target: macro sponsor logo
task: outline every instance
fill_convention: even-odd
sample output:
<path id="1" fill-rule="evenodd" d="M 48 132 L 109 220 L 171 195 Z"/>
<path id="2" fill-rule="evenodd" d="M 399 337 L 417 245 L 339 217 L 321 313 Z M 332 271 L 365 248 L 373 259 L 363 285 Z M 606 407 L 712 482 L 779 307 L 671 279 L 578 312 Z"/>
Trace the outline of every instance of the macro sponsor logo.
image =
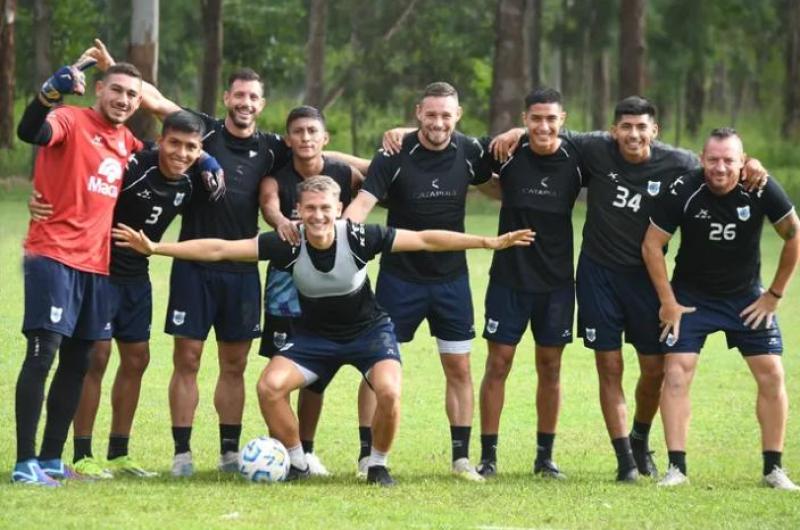
<path id="1" fill-rule="evenodd" d="M 118 160 L 111 158 L 104 158 L 97 170 L 97 175 L 90 176 L 87 185 L 88 191 L 109 197 L 116 198 L 119 192 L 119 187 L 117 183 L 122 177 L 122 167 Z"/>

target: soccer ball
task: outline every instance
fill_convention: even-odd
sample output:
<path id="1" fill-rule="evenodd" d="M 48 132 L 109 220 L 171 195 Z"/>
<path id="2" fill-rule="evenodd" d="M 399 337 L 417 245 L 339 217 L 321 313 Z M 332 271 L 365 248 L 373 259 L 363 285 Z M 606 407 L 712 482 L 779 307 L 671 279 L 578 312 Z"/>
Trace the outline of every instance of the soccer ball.
<path id="1" fill-rule="evenodd" d="M 290 460 L 287 450 L 279 440 L 265 436 L 261 436 L 248 442 L 239 454 L 239 472 L 245 479 L 255 482 L 275 482 L 283 480 L 286 476 L 290 467 Z"/>

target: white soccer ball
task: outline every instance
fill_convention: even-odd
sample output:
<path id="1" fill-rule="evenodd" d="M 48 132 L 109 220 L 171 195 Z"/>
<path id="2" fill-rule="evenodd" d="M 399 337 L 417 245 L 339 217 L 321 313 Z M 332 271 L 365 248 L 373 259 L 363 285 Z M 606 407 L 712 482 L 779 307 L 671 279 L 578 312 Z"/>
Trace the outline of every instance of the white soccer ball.
<path id="1" fill-rule="evenodd" d="M 239 453 L 239 472 L 246 479 L 255 482 L 275 482 L 283 480 L 288 473 L 290 466 L 290 460 L 287 450 L 279 440 L 265 436 L 260 436 L 247 443 Z"/>

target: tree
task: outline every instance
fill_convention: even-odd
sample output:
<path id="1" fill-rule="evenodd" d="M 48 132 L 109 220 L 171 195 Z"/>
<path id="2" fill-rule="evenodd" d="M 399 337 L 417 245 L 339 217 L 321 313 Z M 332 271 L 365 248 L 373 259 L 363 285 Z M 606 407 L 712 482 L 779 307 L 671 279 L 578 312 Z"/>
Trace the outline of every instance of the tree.
<path id="1" fill-rule="evenodd" d="M 0 49 L 0 148 L 9 148 L 13 146 L 14 132 L 14 114 L 13 109 L 14 103 L 15 79 L 14 75 L 15 67 L 15 36 L 14 32 L 16 12 L 16 0 L 0 0 Z"/>
<path id="2" fill-rule="evenodd" d="M 223 46 L 222 0 L 202 0 L 203 48 L 204 52 L 203 57 L 201 80 L 200 110 L 210 115 L 215 115 L 218 98 L 218 89 L 221 71 Z"/>
<path id="3" fill-rule="evenodd" d="M 528 38 L 528 52 L 529 72 L 532 88 L 541 85 L 541 52 L 542 30 L 542 0 L 529 0 L 526 7 L 528 15 L 528 30 L 526 34 Z"/>
<path id="4" fill-rule="evenodd" d="M 500 0 L 497 4 L 495 23 L 495 42 L 492 85 L 490 100 L 490 134 L 497 134 L 517 124 L 521 107 L 520 100 L 524 96 L 527 83 L 524 49 L 524 25 L 526 0 Z"/>
<path id="5" fill-rule="evenodd" d="M 51 22 L 52 18 L 52 11 L 49 0 L 34 0 L 33 11 L 33 38 L 35 62 L 35 75 L 33 81 L 33 90 L 38 91 L 40 84 L 44 82 L 52 72 L 52 63 L 50 55 Z"/>
<path id="6" fill-rule="evenodd" d="M 607 120 L 609 102 L 611 96 L 609 66 L 610 61 L 609 50 L 611 42 L 612 8 L 613 0 L 596 0 L 591 2 L 588 11 L 588 46 L 586 51 L 590 56 L 591 82 L 591 90 L 587 101 L 591 116 L 590 129 L 599 130 L 607 128 L 609 122 Z"/>
<path id="7" fill-rule="evenodd" d="M 797 137 L 800 132 L 800 0 L 786 0 L 784 22 L 786 26 L 786 45 L 785 60 L 786 68 L 784 86 L 784 114 L 782 126 L 782 132 L 785 137 Z"/>
<path id="8" fill-rule="evenodd" d="M 153 84 L 157 84 L 159 17 L 159 0 L 133 0 L 131 16 L 131 38 L 128 56 L 130 62 L 136 66 L 141 72 L 144 80 Z M 127 124 L 137 137 L 144 139 L 155 139 L 155 120 L 149 112 L 139 109 Z"/>
<path id="9" fill-rule="evenodd" d="M 309 12 L 309 20 L 308 39 L 306 45 L 305 103 L 318 108 L 322 106 L 324 99 L 324 68 L 327 10 L 327 0 L 311 0 Z"/>
<path id="10" fill-rule="evenodd" d="M 646 48 L 645 37 L 646 27 L 645 22 L 646 0 L 621 0 L 619 12 L 619 97 L 623 98 L 632 95 L 640 95 L 644 93 L 645 79 L 645 62 Z"/>

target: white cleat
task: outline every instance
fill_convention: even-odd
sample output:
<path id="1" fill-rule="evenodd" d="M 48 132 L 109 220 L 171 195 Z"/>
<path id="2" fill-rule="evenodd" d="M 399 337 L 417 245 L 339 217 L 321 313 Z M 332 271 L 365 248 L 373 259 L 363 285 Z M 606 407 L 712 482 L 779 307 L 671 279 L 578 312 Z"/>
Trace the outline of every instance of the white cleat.
<path id="1" fill-rule="evenodd" d="M 671 487 L 685 485 L 689 485 L 689 478 L 679 470 L 676 466 L 670 465 L 665 475 L 657 484 L 658 487 Z"/>
<path id="2" fill-rule="evenodd" d="M 233 473 L 237 473 L 239 469 L 239 453 L 236 451 L 227 451 L 220 455 L 220 459 L 218 465 L 218 469 L 220 472 Z"/>
<path id="3" fill-rule="evenodd" d="M 774 489 L 786 491 L 799 491 L 800 487 L 791 480 L 786 473 L 786 471 L 780 467 L 775 466 L 771 472 L 763 477 L 763 484 Z"/>
<path id="4" fill-rule="evenodd" d="M 306 462 L 307 462 L 310 474 L 310 475 L 315 476 L 330 476 L 330 474 L 326 467 L 322 464 L 319 458 L 316 454 L 312 453 L 305 453 Z"/>
<path id="5" fill-rule="evenodd" d="M 360 458 L 357 464 L 357 470 L 356 474 L 357 478 L 363 479 L 367 479 L 369 457 L 364 457 Z"/>
<path id="6" fill-rule="evenodd" d="M 192 476 L 194 472 L 191 452 L 185 452 L 174 455 L 171 473 L 173 477 L 188 477 Z"/>
<path id="7" fill-rule="evenodd" d="M 476 470 L 475 466 L 472 465 L 467 458 L 459 458 L 452 463 L 452 473 L 457 477 L 470 482 L 485 482 L 485 478 Z"/>

